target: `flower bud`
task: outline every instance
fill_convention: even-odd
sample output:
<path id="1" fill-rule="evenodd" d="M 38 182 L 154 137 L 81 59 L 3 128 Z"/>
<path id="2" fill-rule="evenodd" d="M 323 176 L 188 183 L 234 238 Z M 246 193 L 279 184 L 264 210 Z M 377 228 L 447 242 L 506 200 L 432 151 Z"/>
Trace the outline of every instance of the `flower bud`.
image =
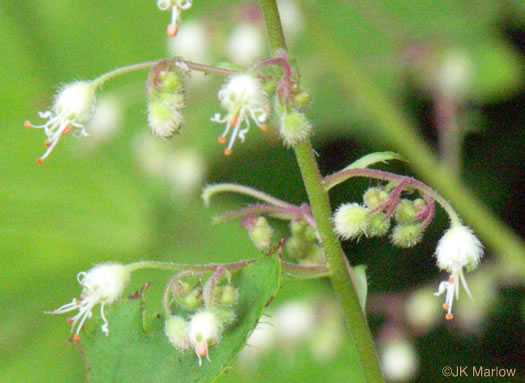
<path id="1" fill-rule="evenodd" d="M 204 305 L 201 289 L 196 288 L 187 294 L 177 297 L 177 303 L 186 311 L 195 311 Z"/>
<path id="2" fill-rule="evenodd" d="M 288 238 L 285 245 L 287 251 L 290 257 L 297 259 L 301 259 L 306 256 L 307 244 L 303 239 L 297 236 L 293 236 Z"/>
<path id="3" fill-rule="evenodd" d="M 310 123 L 304 115 L 293 108 L 285 108 L 284 112 L 279 117 L 279 127 L 280 125 L 279 133 L 286 146 L 293 147 L 310 136 L 312 131 L 312 127 Z"/>
<path id="4" fill-rule="evenodd" d="M 178 350 L 182 351 L 187 349 L 190 347 L 190 343 L 188 335 L 188 325 L 186 321 L 182 318 L 178 316 L 173 316 L 166 320 L 165 325 L 165 333 L 168 338 L 169 342 Z"/>
<path id="5" fill-rule="evenodd" d="M 386 219 L 386 214 L 379 212 L 369 217 L 367 234 L 371 237 L 378 237 L 382 236 L 386 234 L 390 228 L 390 219 Z"/>
<path id="6" fill-rule="evenodd" d="M 165 60 L 154 66 L 151 70 L 147 81 L 148 105 L 148 121 L 153 133 L 163 138 L 169 138 L 179 131 L 184 118 L 181 113 L 185 105 L 184 92 L 184 85 L 180 76 L 178 67 L 173 61 Z"/>
<path id="7" fill-rule="evenodd" d="M 270 225 L 265 217 L 259 216 L 252 224 L 248 224 L 247 229 L 248 229 L 248 233 L 252 241 L 258 249 L 263 250 L 268 249 L 271 244 L 274 232 L 272 226 Z"/>
<path id="8" fill-rule="evenodd" d="M 421 241 L 423 237 L 423 230 L 420 224 L 407 224 L 403 225 L 399 224 L 393 230 L 391 239 L 394 245 L 403 248 L 408 248 L 412 247 Z"/>
<path id="9" fill-rule="evenodd" d="M 397 222 L 402 224 L 406 224 L 410 223 L 414 221 L 418 211 L 411 200 L 402 199 L 397 206 L 395 212 L 395 218 Z"/>
<path id="10" fill-rule="evenodd" d="M 374 208 L 382 202 L 387 199 L 388 195 L 386 191 L 379 187 L 369 187 L 363 196 L 363 201 L 366 206 L 370 208 Z"/>
<path id="11" fill-rule="evenodd" d="M 239 297 L 239 293 L 237 289 L 230 285 L 227 285 L 222 287 L 222 289 L 221 293 L 219 297 L 219 303 L 220 305 L 231 306 L 237 303 L 237 301 Z"/>
<path id="12" fill-rule="evenodd" d="M 356 203 L 348 203 L 340 206 L 335 212 L 334 217 L 335 231 L 342 239 L 354 239 L 359 238 L 362 234 L 367 235 L 369 221 L 368 219 L 369 209 Z"/>

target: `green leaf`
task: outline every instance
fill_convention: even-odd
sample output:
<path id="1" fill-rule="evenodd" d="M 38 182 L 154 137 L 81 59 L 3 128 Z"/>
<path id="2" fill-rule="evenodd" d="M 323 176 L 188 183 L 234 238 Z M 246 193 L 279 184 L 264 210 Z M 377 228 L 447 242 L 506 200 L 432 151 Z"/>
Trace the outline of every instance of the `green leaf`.
<path id="1" fill-rule="evenodd" d="M 355 161 L 351 164 L 342 170 L 367 168 L 368 167 L 379 162 L 384 163 L 391 160 L 395 160 L 406 161 L 401 154 L 389 151 L 384 152 L 376 152 L 368 154 L 362 157 Z"/>
<path id="2" fill-rule="evenodd" d="M 265 256 L 232 276 L 233 283 L 238 289 L 240 293 L 239 301 L 235 308 L 238 319 L 236 323 L 225 331 L 219 344 L 210 347 L 209 352 L 210 362 L 204 359 L 201 367 L 194 351 L 179 351 L 169 344 L 164 331 L 164 317 L 157 314 L 144 327 L 144 319 L 152 315 L 144 309 L 144 300 L 148 294 L 147 290 L 139 299 L 128 298 L 106 314 L 111 332 L 107 338 L 100 330 L 99 326 L 94 326 L 93 330 L 85 329 L 80 347 L 87 363 L 88 379 L 90 383 L 105 383 L 116 382 L 120 383 L 163 382 L 211 382 L 225 370 L 245 344 L 248 336 L 256 325 L 266 305 L 278 291 L 281 272 L 280 261 L 277 255 Z"/>
<path id="3" fill-rule="evenodd" d="M 359 265 L 352 268 L 354 273 L 355 280 L 357 284 L 357 290 L 359 301 L 363 311 L 365 311 L 367 294 L 368 290 L 367 281 L 366 271 L 367 267 L 366 265 Z"/>

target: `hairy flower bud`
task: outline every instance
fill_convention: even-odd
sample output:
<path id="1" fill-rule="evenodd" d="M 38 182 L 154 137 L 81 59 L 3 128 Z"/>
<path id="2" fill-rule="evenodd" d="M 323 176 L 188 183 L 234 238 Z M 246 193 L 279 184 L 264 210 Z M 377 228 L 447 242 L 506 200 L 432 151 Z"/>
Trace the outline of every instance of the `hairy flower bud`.
<path id="1" fill-rule="evenodd" d="M 409 248 L 414 246 L 422 240 L 423 236 L 423 228 L 418 224 L 404 224 L 406 225 L 398 224 L 393 230 L 391 238 L 393 245 L 403 248 Z"/>
<path id="2" fill-rule="evenodd" d="M 380 212 L 373 215 L 369 218 L 368 229 L 367 233 L 371 237 L 378 237 L 382 236 L 386 234 L 390 228 L 390 219 L 386 219 L 386 214 Z"/>
<path id="3" fill-rule="evenodd" d="M 403 224 L 413 223 L 418 212 L 418 211 L 414 205 L 413 201 L 405 199 L 402 199 L 397 206 L 395 212 L 395 218 L 397 222 Z"/>
<path id="4" fill-rule="evenodd" d="M 305 115 L 292 108 L 280 107 L 275 110 L 283 109 L 283 113 L 279 113 L 279 133 L 286 146 L 293 147 L 308 138 L 311 134 L 312 130 L 312 126 Z"/>
<path id="5" fill-rule="evenodd" d="M 165 333 L 169 341 L 177 350 L 182 351 L 188 349 L 190 346 L 190 341 L 188 335 L 188 323 L 182 318 L 178 316 L 172 316 L 166 320 L 165 325 Z"/>
<path id="6" fill-rule="evenodd" d="M 363 196 L 363 201 L 366 206 L 370 208 L 374 208 L 375 207 L 382 202 L 387 199 L 388 195 L 386 191 L 382 190 L 384 189 L 380 187 L 371 187 L 366 190 L 366 191 Z"/>
<path id="7" fill-rule="evenodd" d="M 335 231 L 342 239 L 354 239 L 358 238 L 362 235 L 367 235 L 369 223 L 368 219 L 369 209 L 357 203 L 348 203 L 340 206 L 335 212 L 334 217 Z"/>
<path id="8" fill-rule="evenodd" d="M 179 73 L 179 69 L 173 61 L 165 60 L 151 68 L 147 83 L 148 103 L 148 121 L 152 132 L 162 138 L 169 138 L 179 131 L 183 122 L 182 111 L 185 105 L 184 86 L 181 77 Z"/>

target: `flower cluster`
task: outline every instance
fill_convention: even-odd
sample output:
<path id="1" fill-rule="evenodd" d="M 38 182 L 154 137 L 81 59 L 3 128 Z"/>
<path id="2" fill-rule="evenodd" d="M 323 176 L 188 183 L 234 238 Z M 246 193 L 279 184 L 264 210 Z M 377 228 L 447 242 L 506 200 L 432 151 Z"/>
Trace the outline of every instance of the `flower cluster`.
<path id="1" fill-rule="evenodd" d="M 178 24 L 182 11 L 189 9 L 192 5 L 192 0 L 157 0 L 157 5 L 160 10 L 163 11 L 171 9 L 172 14 L 171 17 L 171 21 L 167 28 L 167 34 L 171 37 L 175 37 L 178 31 Z"/>
<path id="2" fill-rule="evenodd" d="M 37 160 L 40 165 L 54 148 L 62 136 L 67 134 L 75 129 L 74 135 L 78 137 L 89 135 L 86 131 L 85 126 L 92 118 L 96 103 L 95 94 L 96 87 L 92 82 L 80 81 L 65 86 L 57 95 L 51 110 L 38 113 L 41 118 L 47 119 L 47 122 L 41 125 L 34 125 L 29 121 L 25 121 L 24 126 L 28 128 L 39 128 L 43 129 L 47 137 L 45 144 L 48 148 L 44 154 Z"/>
<path id="3" fill-rule="evenodd" d="M 73 339 L 78 341 L 80 338 L 79 333 L 83 326 L 86 319 L 92 317 L 92 309 L 98 304 L 100 304 L 100 313 L 103 323 L 101 328 L 105 335 L 109 335 L 109 329 L 108 322 L 104 314 L 104 306 L 113 304 L 120 298 L 130 279 L 130 270 L 125 266 L 120 264 L 110 263 L 98 265 L 86 272 L 79 272 L 76 279 L 83 288 L 79 299 L 73 299 L 71 303 L 66 304 L 55 310 L 47 313 L 50 314 L 60 314 L 77 310 L 79 312 L 74 316 L 68 319 L 68 323 L 72 324 L 72 329 L 75 333 Z"/>
<path id="4" fill-rule="evenodd" d="M 447 313 L 445 317 L 449 320 L 453 319 L 452 309 L 454 298 L 459 299 L 459 286 L 460 280 L 469 298 L 471 294 L 465 279 L 463 269 L 467 271 L 471 271 L 477 267 L 483 254 L 483 247 L 479 240 L 473 233 L 471 229 L 461 224 L 454 224 L 445 233 L 438 243 L 435 255 L 437 260 L 437 264 L 440 269 L 450 273 L 448 280 L 440 283 L 438 290 L 434 295 L 440 295 L 445 294 L 445 302 L 442 307 Z"/>
<path id="5" fill-rule="evenodd" d="M 183 351 L 193 348 L 201 366 L 203 357 L 209 358 L 209 347 L 219 343 L 222 334 L 236 319 L 233 307 L 237 302 L 239 294 L 236 288 L 231 285 L 230 274 L 220 267 L 210 278 L 203 287 L 199 285 L 193 287 L 188 283 L 182 280 L 182 276 L 188 276 L 188 272 L 183 272 L 173 278 L 168 284 L 165 294 L 165 310 L 166 314 L 165 333 L 170 343 L 179 351 Z M 175 303 L 179 315 L 171 315 L 171 303 Z M 221 282 L 221 277 L 225 275 L 226 282 Z M 168 300 L 170 295 L 174 296 L 172 301 Z M 188 321 L 184 317 L 189 317 Z"/>
<path id="6" fill-rule="evenodd" d="M 408 186 L 402 182 L 396 186 L 388 185 L 384 187 L 380 186 L 371 187 L 363 194 L 363 204 L 349 203 L 341 205 L 334 214 L 335 231 L 342 239 L 358 239 L 362 236 L 371 237 L 383 236 L 389 232 L 392 217 L 396 223 L 391 235 L 392 243 L 398 247 L 407 248 L 414 246 L 422 240 L 424 230 L 432 220 L 434 212 L 434 204 L 432 200 L 420 198 L 412 200 L 400 198 L 401 192 Z"/>
<path id="7" fill-rule="evenodd" d="M 222 87 L 218 94 L 221 105 L 227 112 L 223 117 L 218 112 L 210 120 L 227 125 L 222 135 L 218 138 L 218 142 L 222 144 L 226 143 L 226 136 L 231 132 L 230 140 L 224 152 L 226 155 L 230 155 L 237 136 L 243 142 L 246 134 L 249 130 L 251 120 L 264 131 L 267 129 L 265 122 L 268 116 L 268 97 L 259 79 L 248 73 L 241 73 L 231 76 Z"/>

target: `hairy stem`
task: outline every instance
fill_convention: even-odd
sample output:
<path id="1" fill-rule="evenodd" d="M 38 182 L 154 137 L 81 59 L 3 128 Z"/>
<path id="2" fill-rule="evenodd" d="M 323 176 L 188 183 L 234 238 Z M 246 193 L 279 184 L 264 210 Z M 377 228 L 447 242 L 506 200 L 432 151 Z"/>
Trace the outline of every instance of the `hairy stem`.
<path id="1" fill-rule="evenodd" d="M 334 233 L 331 222 L 331 209 L 327 192 L 322 185 L 322 178 L 309 140 L 305 140 L 295 147 L 295 152 L 318 230 L 329 268 L 331 272 L 330 278 L 336 294 L 343 309 L 351 340 L 350 346 L 352 359 L 360 365 L 360 381 L 367 382 L 384 382 L 370 331 L 365 316 L 362 312 L 358 297 L 350 276 L 351 268 L 347 268 L 346 259 L 339 242 Z M 259 0 L 267 29 L 271 49 L 273 54 L 277 54 L 280 49 L 287 50 L 279 15 L 275 0 Z"/>

